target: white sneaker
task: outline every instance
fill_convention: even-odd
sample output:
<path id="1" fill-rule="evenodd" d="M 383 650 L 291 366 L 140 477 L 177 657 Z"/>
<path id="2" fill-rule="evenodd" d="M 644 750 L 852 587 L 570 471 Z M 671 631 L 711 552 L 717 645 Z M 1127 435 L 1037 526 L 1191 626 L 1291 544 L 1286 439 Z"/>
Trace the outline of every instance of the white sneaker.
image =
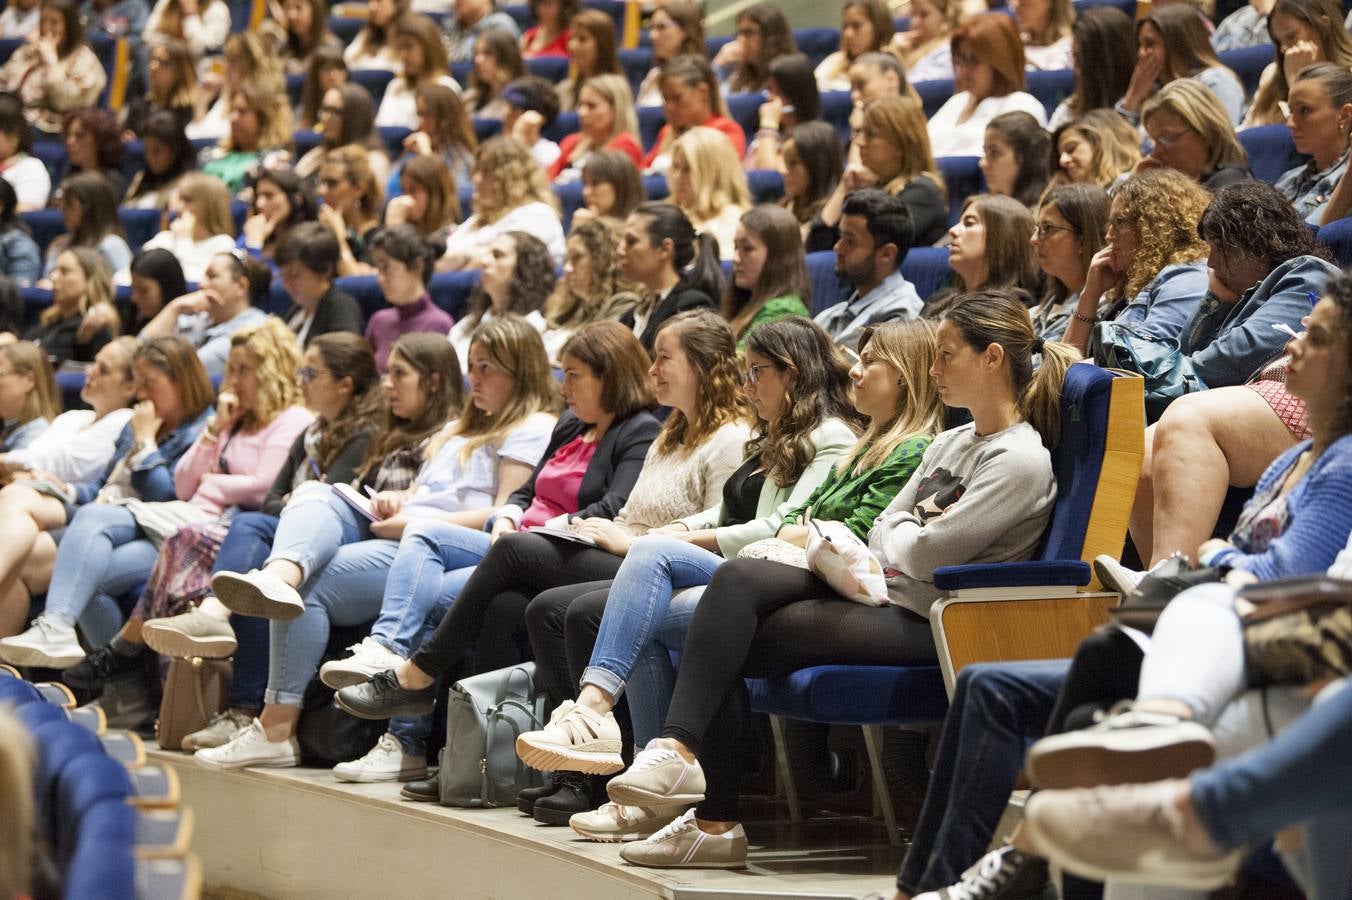
<path id="1" fill-rule="evenodd" d="M 233 612 L 274 620 L 288 621 L 299 617 L 304 610 L 304 602 L 297 590 L 266 570 L 253 569 L 247 573 L 219 572 L 213 575 L 211 583 L 213 592 L 220 602 Z"/>
<path id="2" fill-rule="evenodd" d="M 0 640 L 0 660 L 18 666 L 36 666 L 58 669 L 70 668 L 85 659 L 86 653 L 81 647 L 74 627 L 64 625 L 45 615 L 39 615 L 25 632 Z"/>
<path id="3" fill-rule="evenodd" d="M 1117 592 L 1124 597 L 1133 592 L 1148 573 L 1130 569 L 1124 566 L 1114 556 L 1103 554 L 1096 557 L 1093 564 L 1098 580 L 1105 590 Z"/>
<path id="4" fill-rule="evenodd" d="M 252 719 L 249 715 L 233 710 L 226 710 L 215 717 L 205 726 L 183 738 L 181 744 L 183 750 L 189 752 L 220 747 L 230 741 L 250 725 Z"/>
<path id="5" fill-rule="evenodd" d="M 368 636 L 359 643 L 348 648 L 354 654 L 349 658 L 328 661 L 320 668 L 319 675 L 323 684 L 335 690 L 363 683 L 382 671 L 398 669 L 406 660 L 381 644 L 375 639 Z"/>
<path id="6" fill-rule="evenodd" d="M 639 806 L 688 805 L 697 803 L 704 799 L 706 783 L 700 764 L 686 762 L 677 749 L 677 741 L 665 738 L 654 738 L 635 757 L 629 769 L 613 778 L 607 785 L 608 798 L 619 803 Z"/>
<path id="7" fill-rule="evenodd" d="M 698 828 L 693 810 L 689 810 L 647 839 L 626 845 L 620 852 L 621 858 L 633 865 L 661 868 L 745 868 L 749 844 L 745 832 L 740 822 L 723 834 L 713 835 Z"/>
<path id="8" fill-rule="evenodd" d="M 600 714 L 581 704 L 566 702 L 560 706 L 544 729 L 520 734 L 516 742 L 517 754 L 526 765 L 541 771 L 573 771 L 591 774 L 610 774 L 624 769 L 621 754 L 622 739 L 620 729 L 612 713 Z"/>
<path id="9" fill-rule="evenodd" d="M 596 842 L 627 842 L 646 839 L 685 813 L 685 806 L 629 806 L 609 801 L 598 809 L 574 814 L 569 820 L 570 827 L 580 836 Z"/>
<path id="10" fill-rule="evenodd" d="M 426 757 L 405 755 L 399 742 L 393 735 L 386 732 L 366 755 L 359 759 L 338 764 L 332 770 L 335 777 L 340 781 L 357 783 L 404 782 L 424 779 L 427 775 Z"/>
<path id="11" fill-rule="evenodd" d="M 231 770 L 252 767 L 292 767 L 300 765 L 300 754 L 298 742 L 294 736 L 284 741 L 270 742 L 260 721 L 254 718 L 248 727 L 238 733 L 228 742 L 216 748 L 200 750 L 194 754 L 194 758 L 201 766 L 218 770 Z"/>

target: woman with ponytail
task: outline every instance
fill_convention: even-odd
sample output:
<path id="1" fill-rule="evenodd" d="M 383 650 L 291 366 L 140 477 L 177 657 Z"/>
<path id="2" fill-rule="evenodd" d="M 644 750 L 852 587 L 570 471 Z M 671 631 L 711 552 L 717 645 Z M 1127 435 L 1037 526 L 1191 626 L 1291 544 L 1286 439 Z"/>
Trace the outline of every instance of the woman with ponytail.
<path id="1" fill-rule="evenodd" d="M 645 349 L 652 355 L 657 331 L 667 319 L 684 311 L 700 308 L 715 308 L 715 298 L 723 294 L 723 280 L 716 238 L 699 234 L 685 214 L 675 205 L 662 202 L 643 202 L 628 216 L 619 245 L 619 264 L 625 279 L 639 287 L 643 298 L 638 305 L 621 319 L 622 324 L 631 326 Z"/>
<path id="2" fill-rule="evenodd" d="M 1049 451 L 1059 437 L 1059 394 L 1065 370 L 1077 355 L 1071 348 L 1037 339 L 1025 307 L 1010 291 L 971 294 L 949 312 L 937 329 L 938 350 L 929 372 L 944 404 L 970 410 L 974 422 L 935 437 L 912 475 L 888 505 L 869 534 L 870 549 L 889 575 L 891 604 L 877 607 L 845 601 L 811 571 L 764 560 L 734 560 L 717 569 L 689 625 L 675 689 L 662 733 L 636 755 L 632 767 L 607 785 L 612 802 L 653 807 L 699 804 L 647 839 L 624 847 L 622 858 L 637 866 L 738 867 L 746 864 L 746 836 L 736 817 L 743 733 L 749 712 L 744 678 L 777 677 L 804 667 L 826 664 L 885 665 L 935 664 L 936 656 L 927 611 L 935 597 L 933 570 L 942 565 L 1027 559 L 1033 554 L 1055 502 L 1056 489 Z M 865 352 L 857 384 L 884 376 Z"/>

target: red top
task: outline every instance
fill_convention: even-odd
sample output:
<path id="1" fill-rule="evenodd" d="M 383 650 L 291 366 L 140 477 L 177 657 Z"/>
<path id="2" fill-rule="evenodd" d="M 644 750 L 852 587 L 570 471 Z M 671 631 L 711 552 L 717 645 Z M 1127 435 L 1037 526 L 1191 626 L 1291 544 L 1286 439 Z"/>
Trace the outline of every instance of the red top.
<path id="1" fill-rule="evenodd" d="M 526 30 L 522 36 L 523 58 L 530 59 L 544 57 L 568 57 L 567 45 L 570 37 L 570 29 L 566 29 L 552 42 L 537 50 L 527 51 L 523 48 L 530 46 L 541 26 L 536 25 Z"/>
<path id="2" fill-rule="evenodd" d="M 541 469 L 535 481 L 535 493 L 531 504 L 524 514 L 521 523 L 523 529 L 539 526 L 558 515 L 577 511 L 581 483 L 597 446 L 595 441 L 588 442 L 580 435 L 559 448 Z"/>
<path id="3" fill-rule="evenodd" d="M 574 165 L 573 156 L 582 138 L 581 132 L 566 135 L 559 144 L 560 154 L 547 172 L 551 180 L 555 179 L 566 169 Z M 622 151 L 632 158 L 637 167 L 642 161 L 642 149 L 634 135 L 622 131 L 601 149 L 612 149 Z M 576 163 L 581 164 L 580 158 Z"/>
<path id="4" fill-rule="evenodd" d="M 700 125 L 718 130 L 729 137 L 739 158 L 744 156 L 746 148 L 746 142 L 745 133 L 739 124 L 727 117 L 714 115 Z M 659 132 L 657 139 L 652 149 L 644 158 L 640 168 L 645 170 L 651 167 L 660 154 L 660 148 L 664 148 L 666 139 L 670 135 L 672 126 L 666 123 Z"/>

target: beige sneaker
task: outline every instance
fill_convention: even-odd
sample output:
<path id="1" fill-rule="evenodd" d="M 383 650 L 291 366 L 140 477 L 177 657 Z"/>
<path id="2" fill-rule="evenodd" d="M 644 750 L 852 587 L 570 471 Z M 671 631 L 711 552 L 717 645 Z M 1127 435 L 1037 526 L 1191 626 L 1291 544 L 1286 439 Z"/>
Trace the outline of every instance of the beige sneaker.
<path id="1" fill-rule="evenodd" d="M 572 771 L 590 774 L 609 774 L 621 771 L 624 767 L 621 756 L 622 738 L 619 727 L 612 713 L 602 715 L 583 705 L 566 702 L 560 706 L 544 729 L 520 734 L 516 741 L 516 750 L 520 759 L 528 766 L 541 771 Z"/>
<path id="2" fill-rule="evenodd" d="M 212 591 L 222 604 L 235 613 L 275 620 L 288 621 L 298 617 L 304 612 L 304 602 L 296 589 L 269 572 L 255 569 L 247 573 L 219 572 L 213 575 L 211 582 Z"/>
<path id="3" fill-rule="evenodd" d="M 219 714 L 201 729 L 186 736 L 182 741 L 182 750 L 190 752 L 219 747 L 227 743 L 250 724 L 252 719 L 249 715 L 233 710 L 228 710 Z"/>
<path id="4" fill-rule="evenodd" d="M 699 762 L 687 763 L 677 750 L 677 742 L 664 738 L 654 738 L 638 753 L 629 769 L 613 778 L 607 785 L 608 798 L 618 803 L 640 806 L 647 805 L 692 805 L 704 799 L 705 781 Z"/>
<path id="5" fill-rule="evenodd" d="M 748 846 L 745 832 L 740 823 L 721 835 L 707 834 L 697 826 L 693 809 L 687 812 L 647 839 L 627 845 L 620 850 L 621 858 L 634 865 L 661 868 L 745 868 Z"/>
<path id="6" fill-rule="evenodd" d="M 570 827 L 580 836 L 596 842 L 628 842 L 646 839 L 669 824 L 681 815 L 684 810 L 684 806 L 655 807 L 622 805 L 612 801 L 604 804 L 598 809 L 574 814 L 569 821 Z"/>
<path id="7" fill-rule="evenodd" d="M 147 620 L 144 624 L 142 633 L 145 643 L 157 653 L 176 658 L 189 658 L 196 657 L 214 659 L 231 657 L 237 648 L 236 637 L 228 621 L 205 613 L 199 607 L 195 607 L 177 616 Z"/>

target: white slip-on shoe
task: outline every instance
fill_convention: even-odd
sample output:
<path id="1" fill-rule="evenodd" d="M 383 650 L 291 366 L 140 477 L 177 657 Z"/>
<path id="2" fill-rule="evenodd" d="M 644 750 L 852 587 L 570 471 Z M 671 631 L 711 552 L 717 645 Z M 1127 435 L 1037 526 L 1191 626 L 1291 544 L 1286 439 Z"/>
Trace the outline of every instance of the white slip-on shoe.
<path id="1" fill-rule="evenodd" d="M 335 777 L 340 781 L 356 783 L 401 782 L 419 780 L 427 777 L 426 759 L 405 754 L 400 743 L 393 735 L 386 732 L 366 755 L 358 759 L 338 764 L 332 770 Z"/>
<path id="2" fill-rule="evenodd" d="M 526 765 L 541 771 L 572 771 L 590 774 L 609 774 L 623 770 L 624 764 L 621 756 L 622 736 L 613 713 L 600 714 L 581 704 L 564 702 L 544 729 L 520 734 L 516 742 L 517 755 Z"/>
<path id="3" fill-rule="evenodd" d="M 304 610 L 304 602 L 297 590 L 266 570 L 253 569 L 247 573 L 219 572 L 213 575 L 211 582 L 212 591 L 220 602 L 233 612 L 273 620 L 288 621 L 300 616 Z"/>
<path id="4" fill-rule="evenodd" d="M 607 792 L 610 799 L 619 803 L 638 806 L 694 804 L 704 799 L 705 778 L 698 762 L 689 763 L 678 753 L 676 740 L 655 737 L 638 753 L 629 769 L 614 777 L 607 785 Z"/>
<path id="5" fill-rule="evenodd" d="M 201 766 L 218 770 L 231 770 L 252 767 L 294 767 L 300 764 L 300 754 L 298 742 L 294 736 L 278 743 L 269 741 L 261 722 L 255 718 L 248 727 L 238 733 L 228 742 L 216 748 L 200 750 L 194 754 L 194 758 Z"/>
<path id="6" fill-rule="evenodd" d="M 75 628 L 61 623 L 46 615 L 39 615 L 25 632 L 0 640 L 0 660 L 13 665 L 68 669 L 85 659 L 86 653 L 80 645 Z"/>
<path id="7" fill-rule="evenodd" d="M 319 670 L 322 683 L 335 690 L 363 683 L 381 671 L 396 670 L 407 660 L 380 644 L 376 639 L 368 636 L 359 643 L 348 648 L 353 655 L 344 659 L 327 661 Z"/>

